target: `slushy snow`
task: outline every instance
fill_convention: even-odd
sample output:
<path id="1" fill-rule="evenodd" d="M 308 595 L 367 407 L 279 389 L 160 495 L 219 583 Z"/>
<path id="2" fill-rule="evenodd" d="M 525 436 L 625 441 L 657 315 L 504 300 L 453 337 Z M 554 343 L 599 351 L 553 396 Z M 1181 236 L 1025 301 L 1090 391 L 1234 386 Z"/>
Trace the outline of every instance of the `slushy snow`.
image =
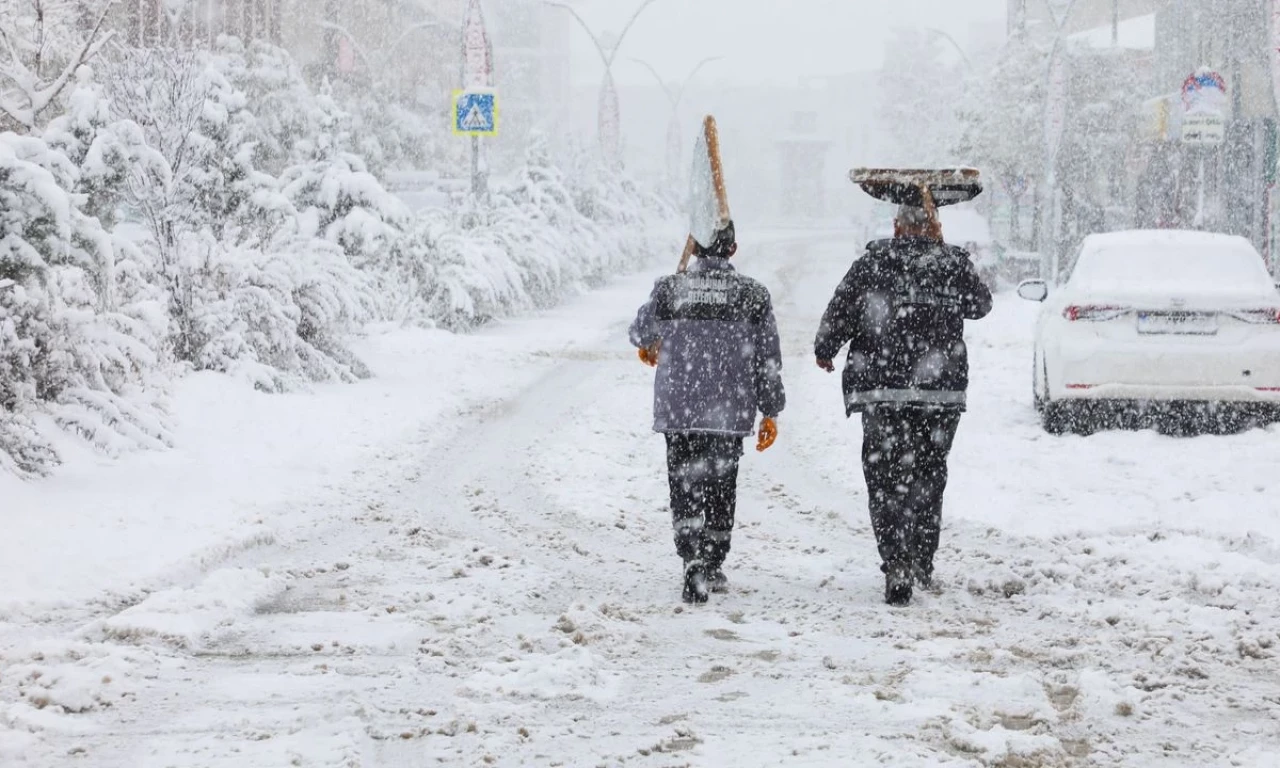
<path id="1" fill-rule="evenodd" d="M 826 299 L 849 265 L 848 236 L 777 239 L 744 231 L 739 267 L 769 284 L 778 308 L 791 402 L 775 449 L 744 457 L 737 532 L 727 566 L 733 589 L 701 608 L 682 606 L 666 496 L 663 442 L 649 431 L 652 375 L 626 343 L 625 327 L 654 275 L 625 279 L 555 310 L 463 337 L 432 331 L 383 330 L 357 345 L 376 377 L 282 396 L 253 393 L 212 374 L 191 379 L 174 396 L 176 450 L 103 460 L 75 453 L 59 475 L 32 483 L 0 476 L 8 526 L 0 545 L 0 765 L 123 768 L 171 766 L 826 766 L 1264 766 L 1280 763 L 1280 593 L 1279 430 L 1179 439 L 1142 431 L 1053 438 L 1040 429 L 1030 403 L 1030 345 L 1035 306 L 1006 295 L 969 334 L 974 386 L 952 458 L 936 593 L 923 592 L 908 609 L 886 608 L 859 466 L 860 426 L 843 418 L 838 380 L 813 366 L 810 342 Z"/>

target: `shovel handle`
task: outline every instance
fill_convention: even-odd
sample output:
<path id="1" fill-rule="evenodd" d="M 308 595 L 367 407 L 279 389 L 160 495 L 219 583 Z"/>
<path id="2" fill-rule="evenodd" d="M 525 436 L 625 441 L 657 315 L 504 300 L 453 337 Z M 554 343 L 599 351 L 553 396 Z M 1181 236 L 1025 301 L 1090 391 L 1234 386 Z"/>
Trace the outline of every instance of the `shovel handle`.
<path id="1" fill-rule="evenodd" d="M 677 273 L 681 273 L 685 272 L 691 259 L 696 251 L 697 245 L 696 241 L 691 234 L 687 240 L 677 268 Z"/>

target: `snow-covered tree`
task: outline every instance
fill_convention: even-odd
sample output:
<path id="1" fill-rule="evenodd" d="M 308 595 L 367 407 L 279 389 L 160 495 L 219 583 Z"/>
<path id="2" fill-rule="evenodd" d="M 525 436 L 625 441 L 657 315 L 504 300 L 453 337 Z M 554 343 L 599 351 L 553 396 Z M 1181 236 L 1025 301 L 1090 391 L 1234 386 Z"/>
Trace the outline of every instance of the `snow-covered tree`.
<path id="1" fill-rule="evenodd" d="M 114 246 L 97 221 L 79 210 L 77 197 L 67 191 L 75 186 L 76 167 L 63 154 L 37 138 L 0 133 L 0 278 L 14 283 L 0 293 L 0 332 L 6 339 L 0 358 L 0 403 L 7 412 L 5 431 L 15 442 L 3 446 L 14 466 L 27 471 L 42 471 L 56 455 L 48 442 L 35 441 L 34 415 L 47 412 L 58 425 L 89 440 L 102 449 L 114 452 L 136 445 L 164 445 L 168 435 L 159 413 L 147 405 L 146 374 L 156 366 L 159 329 L 148 322 L 155 313 L 128 313 L 105 308 L 101 292 L 114 281 Z M 18 445 L 16 435 L 27 437 L 23 445 Z"/>
<path id="2" fill-rule="evenodd" d="M 307 84 L 299 68 L 287 51 L 264 41 L 243 42 L 237 37 L 221 36 L 208 63 L 245 97 L 257 119 L 257 165 L 265 172 L 278 175 L 294 160 L 294 149 L 297 144 L 317 134 L 320 129 L 320 114 L 313 89 Z"/>
<path id="3" fill-rule="evenodd" d="M 950 51 L 927 30 L 916 28 L 895 29 L 885 48 L 886 53 L 880 74 L 881 92 L 877 112 L 889 144 L 883 150 L 886 164 L 895 165 L 939 166 L 956 163 L 955 149 L 959 130 L 956 116 L 961 105 L 964 77 L 961 65 L 949 61 Z"/>
<path id="4" fill-rule="evenodd" d="M 112 453 L 137 445 L 166 445 L 168 437 L 156 379 L 178 368 L 230 372 L 267 391 L 282 391 L 316 380 L 351 380 L 369 373 L 344 346 L 345 336 L 370 320 L 384 317 L 463 330 L 515 312 L 547 305 L 649 257 L 655 221 L 672 213 L 630 179 L 595 163 L 557 167 L 543 141 L 530 146 L 524 166 L 482 199 L 457 193 L 440 209 L 414 214 L 376 178 L 380 162 L 425 161 L 433 150 L 423 122 L 410 111 L 372 96 L 308 88 L 286 52 L 268 45 L 221 38 L 212 51 L 114 48 L 91 66 L 79 65 L 40 114 L 42 129 L 0 135 L 0 469 L 40 473 L 58 460 L 49 425 L 58 425 Z"/>
<path id="5" fill-rule="evenodd" d="M 133 179 L 132 200 L 146 224 L 163 278 L 171 318 L 170 347 L 176 359 L 200 369 L 247 371 L 257 386 L 274 391 L 306 379 L 347 378 L 365 371 L 338 342 L 343 332 L 373 315 L 376 308 L 368 277 L 360 274 L 322 238 L 357 249 L 358 236 L 375 237 L 363 216 L 350 205 L 318 227 L 322 215 L 300 212 L 288 196 L 287 182 L 259 168 L 263 147 L 272 136 L 251 109 L 249 98 L 222 73 L 237 70 L 218 54 L 191 55 L 152 51 L 129 54 L 132 81 L 116 73 L 113 98 L 125 116 L 166 115 L 148 123 L 148 143 L 165 149 L 167 172 Z M 341 157 L 317 163 L 316 173 L 353 189 L 367 183 L 382 192 L 372 176 L 351 181 L 348 163 Z M 348 199 L 336 194 L 332 205 L 343 206 Z"/>
<path id="6" fill-rule="evenodd" d="M 283 172 L 281 179 L 284 195 L 299 213 L 298 232 L 302 236 L 318 237 L 340 246 L 357 267 L 375 272 L 386 269 L 392 258 L 392 249 L 408 219 L 408 211 L 398 198 L 388 192 L 369 170 L 362 157 L 347 150 L 352 141 L 349 115 L 339 108 L 327 87 L 318 95 L 316 104 L 318 132 L 294 147 L 299 161 Z"/>
<path id="7" fill-rule="evenodd" d="M 1010 37 L 989 69 L 970 78 L 965 93 L 965 102 L 959 114 L 962 132 L 958 140 L 957 153 L 968 164 L 981 168 L 1008 196 L 1011 206 L 1010 243 L 1019 244 L 1028 233 L 1020 231 L 1023 210 L 1029 206 L 1043 176 L 1045 160 L 1044 129 L 1045 89 L 1051 43 L 1024 31 Z"/>
<path id="8" fill-rule="evenodd" d="M 45 140 L 64 154 L 78 168 L 76 193 L 84 195 L 83 211 L 98 219 L 105 229 L 111 230 L 119 220 L 120 209 L 127 197 L 130 176 L 163 177 L 168 163 L 161 153 L 147 144 L 145 133 L 136 122 L 114 118 L 109 100 L 89 67 L 80 67 L 77 84 L 68 97 L 66 112 L 50 122 L 44 133 Z"/>

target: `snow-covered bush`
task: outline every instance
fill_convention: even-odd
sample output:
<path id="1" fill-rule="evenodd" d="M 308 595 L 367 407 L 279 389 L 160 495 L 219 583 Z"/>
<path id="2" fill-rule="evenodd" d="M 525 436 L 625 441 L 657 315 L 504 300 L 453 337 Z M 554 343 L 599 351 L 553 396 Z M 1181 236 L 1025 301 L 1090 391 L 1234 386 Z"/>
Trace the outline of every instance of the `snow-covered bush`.
<path id="1" fill-rule="evenodd" d="M 398 199 L 384 189 L 380 182 L 368 171 L 359 157 L 338 151 L 329 157 L 322 157 L 287 168 L 281 179 L 284 196 L 297 211 L 297 230 L 300 235 L 322 239 L 340 246 L 357 267 L 374 271 L 384 269 L 390 252 L 408 219 L 408 211 Z"/>
<path id="2" fill-rule="evenodd" d="M 255 158 L 259 169 L 278 176 L 294 159 L 294 147 L 319 133 L 322 110 L 318 108 L 315 93 L 306 82 L 298 66 L 285 50 L 262 41 L 244 42 L 234 36 L 221 36 L 207 61 L 226 81 L 244 96 L 257 119 Z"/>
<path id="3" fill-rule="evenodd" d="M 289 198 L 295 179 L 280 179 L 261 169 L 262 147 L 276 140 L 252 110 L 248 97 L 222 71 L 245 72 L 247 64 L 232 65 L 221 55 L 146 52 L 128 54 L 123 59 L 135 76 L 126 82 L 124 70 L 116 74 L 117 100 L 125 116 L 160 109 L 171 117 L 148 129 L 151 144 L 169 148 L 167 173 L 134 177 L 132 201 L 148 231 L 148 243 L 160 265 L 171 321 L 169 348 L 176 359 L 200 370 L 245 371 L 259 388 L 277 392 L 308 380 L 349 379 L 367 371 L 340 343 L 344 333 L 377 313 L 368 276 L 355 271 L 347 257 L 323 238 L 358 251 L 362 243 L 376 238 L 365 216 L 341 195 L 325 198 L 327 180 L 345 188 L 380 187 L 371 176 L 354 174 L 348 166 L 359 158 L 318 159 L 307 167 L 320 179 L 315 196 L 340 211 L 331 218 L 314 212 L 317 202 L 300 200 L 313 207 L 301 212 Z"/>
<path id="4" fill-rule="evenodd" d="M 544 145 L 536 141 L 528 154 L 525 166 L 512 183 L 497 186 L 488 200 L 458 199 L 450 209 L 420 214 L 395 251 L 400 287 L 418 291 L 415 296 L 401 297 L 399 317 L 425 317 L 447 329 L 464 330 L 513 313 L 546 306 L 622 272 L 647 266 L 653 256 L 671 245 L 653 239 L 674 216 L 674 212 L 656 196 L 644 193 L 621 173 L 595 168 L 586 178 L 568 179 L 551 161 Z"/>
<path id="5" fill-rule="evenodd" d="M 115 253 L 111 239 L 97 221 L 79 210 L 79 199 L 68 191 L 76 186 L 76 169 L 69 159 L 40 139 L 0 133 L 0 279 L 13 282 L 0 292 L 0 408 L 6 411 L 3 448 L 14 465 L 26 471 L 45 471 L 57 455 L 35 427 L 39 415 L 51 416 L 54 423 L 112 453 L 136 446 L 157 446 L 167 443 L 167 429 L 145 390 L 147 373 L 156 366 L 159 329 L 154 325 L 155 313 L 139 305 L 116 309 L 107 298 L 115 280 Z"/>
<path id="6" fill-rule="evenodd" d="M 273 242 L 271 249 L 220 242 L 207 232 L 185 234 L 178 243 L 180 311 L 174 318 L 174 339 L 179 357 L 200 370 L 211 370 L 242 375 L 263 391 L 279 392 L 293 389 L 307 381 L 333 380 L 352 381 L 369 373 L 341 344 L 341 334 L 372 318 L 367 278 L 352 267 L 337 247 L 306 239 Z"/>

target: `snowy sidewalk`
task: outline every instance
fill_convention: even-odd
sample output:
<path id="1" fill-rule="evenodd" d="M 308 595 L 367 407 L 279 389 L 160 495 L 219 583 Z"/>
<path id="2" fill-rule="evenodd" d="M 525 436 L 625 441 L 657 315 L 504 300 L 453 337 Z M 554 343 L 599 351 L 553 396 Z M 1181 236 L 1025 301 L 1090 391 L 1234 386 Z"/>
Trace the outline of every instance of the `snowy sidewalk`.
<path id="1" fill-rule="evenodd" d="M 126 604 L 153 586 L 191 579 L 230 556 L 288 537 L 336 487 L 367 485 L 370 471 L 407 461 L 446 438 L 474 412 L 501 402 L 555 365 L 553 356 L 582 345 L 599 346 L 604 335 L 626 320 L 653 277 L 634 276 L 535 317 L 504 323 L 471 336 L 419 330 L 394 330 L 371 334 L 357 349 L 377 377 L 354 385 L 320 385 L 312 393 L 265 394 L 218 374 L 199 374 L 181 381 L 173 397 L 178 448 L 168 452 L 139 452 L 113 462 L 93 455 L 69 440 L 64 448 L 70 460 L 51 479 L 26 481 L 0 473 L 0 526 L 5 532 L 0 547 L 0 639 L 7 620 L 43 618 L 55 611 L 59 620 L 89 604 L 96 610 Z"/>

